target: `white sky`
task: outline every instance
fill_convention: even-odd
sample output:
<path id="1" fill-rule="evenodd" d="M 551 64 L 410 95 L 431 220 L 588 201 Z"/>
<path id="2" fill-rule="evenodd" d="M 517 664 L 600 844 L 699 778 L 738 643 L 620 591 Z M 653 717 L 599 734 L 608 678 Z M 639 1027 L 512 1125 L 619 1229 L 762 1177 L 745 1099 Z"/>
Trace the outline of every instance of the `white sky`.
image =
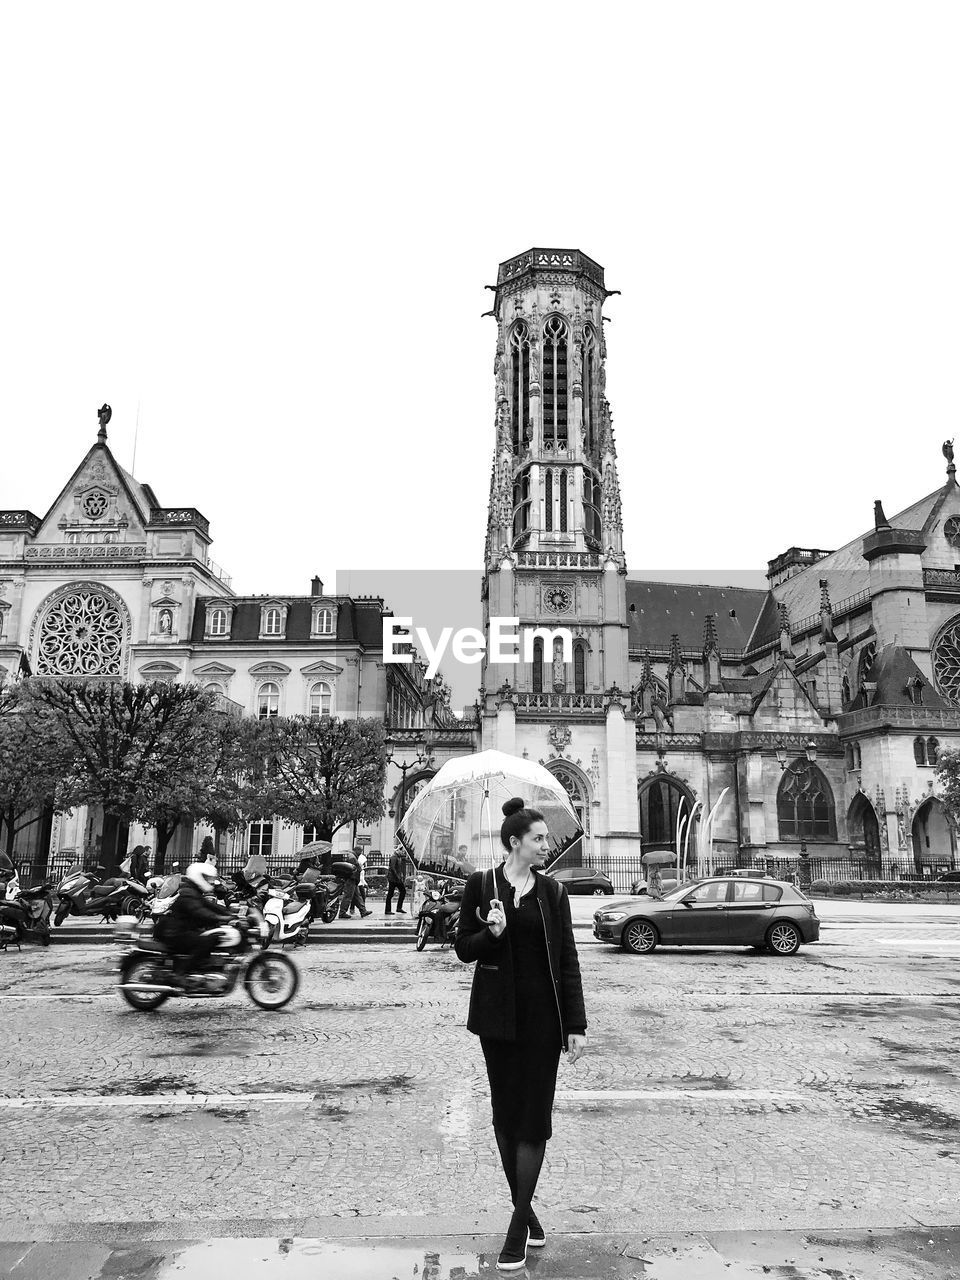
<path id="1" fill-rule="evenodd" d="M 0 505 L 44 512 L 97 433 L 96 408 L 111 402 L 110 445 L 129 468 L 140 405 L 136 471 L 166 505 L 197 505 L 212 521 L 213 553 L 241 592 L 307 592 L 310 576 L 351 569 L 478 568 L 482 553 L 493 431 L 494 321 L 485 319 L 498 262 L 532 246 L 579 247 L 606 266 L 608 286 L 608 384 L 619 448 L 628 564 L 634 576 L 656 568 L 714 577 L 757 567 L 792 544 L 833 548 L 871 525 L 874 497 L 892 513 L 944 482 L 940 445 L 958 423 L 960 12 L 954 4 L 816 3 L 513 4 L 183 4 L 8 4 L 0 20 L 0 79 L 3 258 L 0 310 L 5 459 Z"/>

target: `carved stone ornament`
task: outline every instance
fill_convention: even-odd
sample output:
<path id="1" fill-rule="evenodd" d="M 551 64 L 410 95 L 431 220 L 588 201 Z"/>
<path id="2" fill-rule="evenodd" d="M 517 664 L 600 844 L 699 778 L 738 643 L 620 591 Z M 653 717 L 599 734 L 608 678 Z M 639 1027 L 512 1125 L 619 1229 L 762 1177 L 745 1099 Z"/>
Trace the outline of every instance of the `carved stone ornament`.
<path id="1" fill-rule="evenodd" d="M 548 733 L 548 737 L 555 750 L 560 754 L 564 754 L 572 738 L 572 732 L 568 725 L 562 724 L 552 725 Z"/>
<path id="2" fill-rule="evenodd" d="M 119 601 L 107 589 L 79 587 L 67 589 L 50 603 L 40 623 L 36 654 L 35 675 L 51 676 L 123 675 L 124 643 L 129 629 L 129 621 Z"/>

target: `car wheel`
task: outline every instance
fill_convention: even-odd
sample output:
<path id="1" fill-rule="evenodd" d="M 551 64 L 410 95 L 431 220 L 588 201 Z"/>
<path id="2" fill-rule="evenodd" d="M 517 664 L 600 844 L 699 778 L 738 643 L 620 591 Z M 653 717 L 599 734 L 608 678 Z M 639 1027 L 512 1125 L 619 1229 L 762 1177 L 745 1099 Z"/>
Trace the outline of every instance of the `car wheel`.
<path id="1" fill-rule="evenodd" d="M 772 954 L 783 956 L 794 955 L 798 950 L 802 941 L 800 933 L 796 926 L 786 920 L 772 925 L 767 934 L 766 945 Z"/>
<path id="2" fill-rule="evenodd" d="M 637 955 L 648 954 L 654 951 L 659 941 L 659 936 L 656 929 L 648 920 L 632 920 L 624 927 L 621 937 L 621 944 L 623 948 Z"/>

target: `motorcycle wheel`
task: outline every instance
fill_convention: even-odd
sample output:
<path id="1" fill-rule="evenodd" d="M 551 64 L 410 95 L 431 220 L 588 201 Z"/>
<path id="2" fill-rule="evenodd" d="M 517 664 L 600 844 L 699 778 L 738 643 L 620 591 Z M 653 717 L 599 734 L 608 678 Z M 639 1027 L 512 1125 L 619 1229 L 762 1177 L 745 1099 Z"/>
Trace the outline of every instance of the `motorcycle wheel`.
<path id="1" fill-rule="evenodd" d="M 135 917 L 138 921 L 142 921 L 146 916 L 148 912 L 144 899 L 134 894 L 130 894 L 123 898 L 120 905 L 120 915 Z"/>
<path id="2" fill-rule="evenodd" d="M 121 966 L 121 983 L 137 982 L 146 983 L 158 981 L 158 976 L 155 962 L 141 955 L 134 955 L 124 960 Z M 157 1009 L 170 997 L 164 992 L 153 993 L 135 992 L 121 990 L 121 995 L 134 1010 L 148 1012 Z"/>
<path id="3" fill-rule="evenodd" d="M 338 912 L 338 904 L 327 907 L 323 912 L 322 917 L 324 923 L 329 924 L 333 922 L 337 918 Z"/>
<path id="4" fill-rule="evenodd" d="M 430 933 L 432 925 L 430 919 L 422 918 L 419 924 L 416 942 L 416 949 L 418 952 L 423 950 Z"/>
<path id="5" fill-rule="evenodd" d="M 244 983 L 248 996 L 258 1007 L 268 1010 L 279 1010 L 291 1001 L 299 988 L 299 973 L 292 961 L 282 953 L 260 953 L 248 964 L 244 979 Z"/>
<path id="6" fill-rule="evenodd" d="M 59 902 L 54 918 L 54 922 L 55 926 L 60 926 L 69 913 L 70 909 L 70 902 Z"/>

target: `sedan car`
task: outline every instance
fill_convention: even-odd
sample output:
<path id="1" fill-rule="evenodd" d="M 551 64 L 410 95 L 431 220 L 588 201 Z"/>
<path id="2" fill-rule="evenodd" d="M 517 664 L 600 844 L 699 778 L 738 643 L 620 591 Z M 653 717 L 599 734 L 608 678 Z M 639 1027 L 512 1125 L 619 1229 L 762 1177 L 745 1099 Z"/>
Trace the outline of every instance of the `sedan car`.
<path id="1" fill-rule="evenodd" d="M 762 880 L 727 875 L 678 886 L 659 901 L 629 899 L 606 906 L 594 913 L 594 937 L 618 945 L 635 954 L 650 954 L 658 945 L 681 946 L 746 946 L 784 956 L 795 954 L 801 945 L 818 941 L 820 924 L 812 902 L 794 885 L 767 878 Z"/>
<path id="2" fill-rule="evenodd" d="M 583 866 L 547 871 L 547 875 L 565 885 L 569 894 L 613 895 L 614 889 L 609 877 L 602 872 Z"/>

